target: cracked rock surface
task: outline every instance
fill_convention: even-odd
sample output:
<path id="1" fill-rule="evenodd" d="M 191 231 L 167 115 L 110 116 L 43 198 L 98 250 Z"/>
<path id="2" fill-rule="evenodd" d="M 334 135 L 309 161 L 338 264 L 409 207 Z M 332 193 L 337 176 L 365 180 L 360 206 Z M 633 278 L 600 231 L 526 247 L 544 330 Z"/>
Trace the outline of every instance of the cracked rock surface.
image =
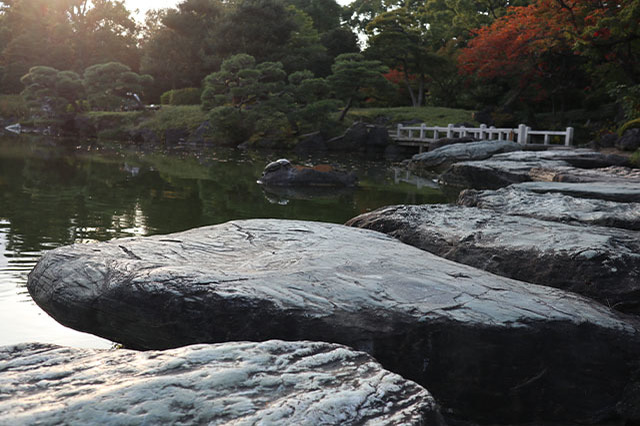
<path id="1" fill-rule="evenodd" d="M 260 423 L 316 426 L 320 424 L 413 424 L 442 425 L 435 402 L 429 393 L 417 384 L 385 370 L 368 355 L 342 346 L 324 343 L 268 341 L 261 343 L 240 342 L 211 345 L 197 345 L 161 352 L 138 352 L 126 350 L 88 350 L 40 344 L 28 344 L 0 347 L 0 411 L 3 423 L 48 425 L 75 424 L 254 424 Z"/>
<path id="2" fill-rule="evenodd" d="M 540 193 L 527 190 L 519 185 L 513 185 L 494 191 L 463 190 L 459 195 L 458 204 L 469 207 L 476 207 L 504 214 L 530 217 L 542 220 L 604 226 L 640 231 L 640 203 L 626 203 L 594 199 L 573 197 L 557 192 Z"/>
<path id="3" fill-rule="evenodd" d="M 444 170 L 452 164 L 461 161 L 468 161 L 485 160 L 496 154 L 520 150 L 522 149 L 522 145 L 512 141 L 485 140 L 476 142 L 460 143 L 443 146 L 430 151 L 414 155 L 408 164 L 408 168 L 415 173 L 419 173 L 423 171 Z"/>
<path id="4" fill-rule="evenodd" d="M 443 259 L 373 231 L 322 223 L 279 220 L 249 220 L 232 222 L 169 235 L 115 240 L 105 243 L 72 245 L 47 252 L 30 274 L 28 288 L 35 301 L 61 323 L 120 342 L 132 348 L 167 348 L 202 342 L 279 339 L 325 341 L 345 344 L 371 354 L 386 368 L 428 388 L 448 416 L 482 422 L 510 423 L 544 421 L 596 423 L 609 419 L 640 419 L 636 402 L 640 401 L 637 356 L 640 346 L 637 322 L 583 297 L 551 288 L 523 283 Z"/>
<path id="5" fill-rule="evenodd" d="M 621 202 L 625 202 L 640 203 L 640 182 L 608 182 L 603 182 L 576 183 L 554 182 L 527 182 L 517 185 L 516 188 L 539 193 L 558 193 L 583 198 L 589 198 Z"/>
<path id="6" fill-rule="evenodd" d="M 406 243 L 446 258 L 514 279 L 563 289 L 582 294 L 621 311 L 640 314 L 640 232 L 601 227 L 585 227 L 545 221 L 532 218 L 506 215 L 489 210 L 446 205 L 400 206 L 386 207 L 351 219 L 348 225 L 381 231 Z"/>
<path id="7" fill-rule="evenodd" d="M 628 159 L 614 155 L 609 155 L 582 149 L 573 150 L 519 151 L 497 154 L 488 159 L 480 161 L 462 161 L 454 164 L 440 177 L 443 183 L 450 186 L 478 189 L 496 189 L 517 183 L 541 180 L 584 181 L 599 181 L 617 185 L 634 178 L 634 185 L 639 186 L 640 182 L 637 178 L 637 174 L 622 166 L 628 165 Z"/>

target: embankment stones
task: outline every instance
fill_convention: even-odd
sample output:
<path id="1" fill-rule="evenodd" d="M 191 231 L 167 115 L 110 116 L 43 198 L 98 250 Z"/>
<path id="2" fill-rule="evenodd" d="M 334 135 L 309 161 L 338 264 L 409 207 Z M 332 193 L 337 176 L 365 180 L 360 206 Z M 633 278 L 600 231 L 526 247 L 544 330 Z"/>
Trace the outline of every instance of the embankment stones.
<path id="1" fill-rule="evenodd" d="M 636 322 L 586 298 L 552 288 L 525 284 L 442 259 L 376 232 L 330 224 L 297 221 L 253 220 L 239 221 L 163 236 L 116 240 L 106 243 L 76 245 L 47 252 L 29 276 L 28 288 L 35 301 L 61 323 L 138 348 L 166 348 L 200 342 L 277 339 L 326 341 L 345 344 L 370 353 L 386 368 L 428 388 L 449 416 L 481 422 L 507 423 L 546 421 L 595 423 L 612 419 L 640 419 L 640 378 L 637 374 L 640 338 Z"/>
<path id="2" fill-rule="evenodd" d="M 88 350 L 36 344 L 0 347 L 0 411 L 3 423 L 48 425 L 75 424 L 276 424 L 282 425 L 359 424 L 413 424 L 442 425 L 435 402 L 429 393 L 417 384 L 385 370 L 369 356 L 342 346 L 324 343 L 268 341 L 261 343 L 242 342 L 213 345 L 198 345 L 162 352 L 137 352 L 126 350 Z"/>

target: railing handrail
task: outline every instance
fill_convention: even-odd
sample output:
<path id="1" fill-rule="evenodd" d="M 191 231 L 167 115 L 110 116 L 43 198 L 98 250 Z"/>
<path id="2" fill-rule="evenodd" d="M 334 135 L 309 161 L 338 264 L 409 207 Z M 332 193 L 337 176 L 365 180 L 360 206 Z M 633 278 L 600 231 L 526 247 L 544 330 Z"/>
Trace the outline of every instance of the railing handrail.
<path id="1" fill-rule="evenodd" d="M 446 137 L 450 138 L 457 134 L 461 136 L 474 135 L 480 138 L 497 136 L 498 140 L 511 140 L 516 139 L 518 143 L 524 144 L 531 143 L 531 136 L 544 136 L 544 145 L 550 144 L 550 136 L 565 136 L 564 145 L 569 147 L 573 141 L 574 129 L 568 126 L 565 131 L 553 130 L 533 130 L 528 126 L 521 124 L 516 128 L 499 128 L 482 124 L 478 127 L 454 126 L 452 123 L 447 126 L 428 126 L 424 123 L 419 125 L 408 125 L 398 124 L 395 133 L 395 139 L 402 141 L 421 142 L 428 143 L 440 139 L 440 133 L 446 133 Z M 427 136 L 427 132 L 432 132 L 432 137 Z M 404 131 L 407 136 L 402 136 Z M 415 136 L 413 132 L 419 132 Z"/>

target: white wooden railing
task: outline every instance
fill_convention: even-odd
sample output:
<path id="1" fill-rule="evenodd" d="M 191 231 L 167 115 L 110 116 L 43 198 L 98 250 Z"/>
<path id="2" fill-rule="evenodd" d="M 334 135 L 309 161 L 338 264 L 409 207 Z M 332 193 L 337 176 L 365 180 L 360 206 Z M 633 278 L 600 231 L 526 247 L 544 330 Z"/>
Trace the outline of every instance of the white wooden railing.
<path id="1" fill-rule="evenodd" d="M 429 143 L 445 137 L 449 138 L 471 136 L 480 140 L 514 140 L 521 144 L 527 144 L 534 143 L 542 137 L 542 143 L 545 145 L 550 145 L 552 136 L 559 136 L 564 137 L 564 146 L 571 146 L 573 140 L 574 130 L 572 127 L 568 127 L 563 131 L 533 130 L 528 126 L 521 124 L 516 128 L 497 128 L 493 126 L 486 126 L 484 123 L 477 128 L 473 128 L 461 126 L 457 127 L 450 123 L 447 127 L 435 126 L 431 127 L 424 124 L 417 126 L 406 126 L 399 123 L 396 130 L 390 132 L 390 136 L 401 144 L 410 145 L 421 145 Z"/>

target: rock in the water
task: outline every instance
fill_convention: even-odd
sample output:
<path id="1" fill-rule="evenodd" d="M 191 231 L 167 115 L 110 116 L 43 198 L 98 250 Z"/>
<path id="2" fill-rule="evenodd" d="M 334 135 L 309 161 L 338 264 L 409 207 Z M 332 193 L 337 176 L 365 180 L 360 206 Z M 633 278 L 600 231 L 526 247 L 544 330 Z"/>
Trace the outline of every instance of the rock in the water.
<path id="1" fill-rule="evenodd" d="M 417 384 L 385 370 L 369 356 L 342 346 L 324 343 L 268 341 L 261 343 L 240 342 L 214 345 L 196 345 L 164 352 L 137 352 L 126 350 L 97 350 L 79 349 L 40 344 L 28 344 L 0 347 L 0 411 L 3 423 L 48 425 L 71 424 L 263 424 L 295 425 L 382 424 L 442 424 L 435 402 L 429 393 Z"/>
<path id="2" fill-rule="evenodd" d="M 445 205 L 424 205 L 420 206 L 391 206 L 361 215 L 349 221 L 348 225 L 381 231 L 406 243 L 452 260 L 518 280 L 554 287 L 583 294 L 620 311 L 640 314 L 640 233 L 612 228 L 574 226 L 524 217 L 504 215 L 493 211 Z"/>
<path id="3" fill-rule="evenodd" d="M 514 183 L 527 182 L 533 180 L 551 180 L 558 179 L 563 173 L 563 180 L 580 180 L 598 179 L 596 180 L 620 181 L 623 177 L 619 175 L 613 176 L 614 172 L 609 171 L 616 167 L 625 167 L 629 165 L 628 159 L 614 155 L 609 155 L 582 149 L 574 150 L 518 151 L 494 155 L 489 159 L 481 161 L 463 161 L 453 164 L 441 177 L 442 182 L 447 185 L 475 189 L 497 189 Z M 596 169 L 598 168 L 612 168 L 610 169 L 583 171 L 579 169 Z"/>
<path id="4" fill-rule="evenodd" d="M 408 164 L 408 168 L 414 172 L 444 170 L 452 164 L 461 161 L 469 161 L 484 160 L 498 153 L 510 152 L 522 149 L 522 145 L 511 141 L 477 141 L 479 142 L 460 143 L 444 146 L 428 152 L 414 155 Z"/>
<path id="5" fill-rule="evenodd" d="M 305 167 L 292 165 L 287 159 L 281 159 L 270 163 L 266 166 L 258 183 L 268 186 L 293 186 L 302 187 L 306 186 L 325 187 L 351 187 L 357 185 L 357 177 L 352 173 L 348 173 L 335 170 L 330 166 Z"/>
<path id="6" fill-rule="evenodd" d="M 576 222 L 584 224 L 621 228 L 640 231 L 640 203 L 623 203 L 594 199 L 572 197 L 558 193 L 536 193 L 514 185 L 494 191 L 487 191 L 465 190 L 460 193 L 458 204 L 465 206 L 491 210 L 504 214 L 530 217 L 548 221 L 569 222 Z"/>
<path id="7" fill-rule="evenodd" d="M 498 154 L 491 158 L 496 161 L 560 161 L 565 162 L 574 167 L 587 169 L 592 168 L 603 168 L 613 166 L 621 166 L 626 167 L 630 165 L 629 159 L 622 156 L 611 154 L 606 154 L 586 149 L 555 149 L 557 150 L 533 151 L 521 151 Z"/>
<path id="8" fill-rule="evenodd" d="M 597 182 L 606 182 L 615 185 L 619 183 L 629 183 L 633 182 L 640 186 L 640 169 L 632 169 L 625 167 L 613 166 L 605 168 L 593 169 L 584 169 L 573 167 L 566 167 L 562 166 L 553 168 L 535 168 L 530 170 L 529 175 L 533 181 L 566 182 L 578 183 Z"/>
<path id="9" fill-rule="evenodd" d="M 638 323 L 582 296 L 547 287 L 523 283 L 448 261 L 376 232 L 325 223 L 275 220 L 250 220 L 232 222 L 169 235 L 114 240 L 106 243 L 80 244 L 48 251 L 29 275 L 28 288 L 35 301 L 61 323 L 137 348 L 168 348 L 200 342 L 277 339 L 326 341 L 345 344 L 372 354 L 385 368 L 426 386 L 450 416 L 487 422 L 510 423 L 544 420 L 596 423 L 605 419 L 640 419 L 633 403 L 640 399 L 640 376 L 636 375 L 640 340 Z"/>
<path id="10" fill-rule="evenodd" d="M 602 182 L 580 183 L 550 182 L 525 182 L 514 186 L 519 189 L 540 193 L 559 193 L 581 198 L 588 198 L 621 202 L 625 202 L 636 203 L 640 202 L 640 183 L 633 181 L 628 182 Z"/>
<path id="11" fill-rule="evenodd" d="M 535 169 L 550 169 L 562 167 L 567 167 L 568 163 L 561 161 L 534 160 L 528 161 L 505 161 L 489 159 L 481 161 L 466 161 L 453 164 L 447 171 L 440 176 L 441 182 L 448 186 L 477 189 L 498 189 L 512 184 L 531 181 L 531 171 Z"/>

